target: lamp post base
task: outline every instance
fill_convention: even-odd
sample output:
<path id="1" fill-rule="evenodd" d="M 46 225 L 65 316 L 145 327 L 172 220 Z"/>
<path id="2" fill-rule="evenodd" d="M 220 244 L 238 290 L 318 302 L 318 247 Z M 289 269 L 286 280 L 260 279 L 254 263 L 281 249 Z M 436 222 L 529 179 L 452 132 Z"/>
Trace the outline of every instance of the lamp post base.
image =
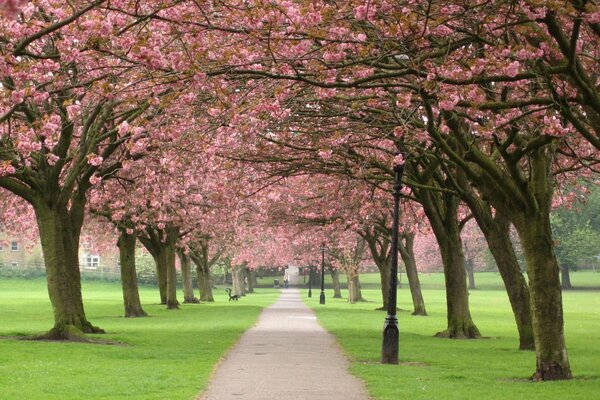
<path id="1" fill-rule="evenodd" d="M 381 357 L 381 364 L 398 364 L 399 335 L 398 320 L 395 315 L 392 316 L 388 315 L 385 320 L 383 334 L 383 339 Z"/>
<path id="2" fill-rule="evenodd" d="M 325 304 L 325 295 L 323 291 L 321 291 L 320 296 L 320 298 L 319 303 L 321 304 Z"/>
<path id="3" fill-rule="evenodd" d="M 312 297 L 312 293 L 311 289 L 309 289 L 308 294 L 308 298 L 311 298 Z"/>

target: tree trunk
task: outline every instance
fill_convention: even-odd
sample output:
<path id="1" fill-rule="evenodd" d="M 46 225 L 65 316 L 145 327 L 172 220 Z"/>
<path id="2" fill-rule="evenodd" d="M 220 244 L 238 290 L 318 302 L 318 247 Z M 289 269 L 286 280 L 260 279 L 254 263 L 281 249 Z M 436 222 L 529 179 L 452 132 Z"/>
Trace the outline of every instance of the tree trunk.
<path id="1" fill-rule="evenodd" d="M 177 299 L 177 289 L 176 260 L 176 244 L 178 236 L 178 230 L 170 226 L 167 230 L 167 241 L 165 245 L 167 277 L 167 309 L 179 309 L 179 303 Z"/>
<path id="2" fill-rule="evenodd" d="M 445 243 L 440 243 L 440 250 L 443 262 L 445 278 L 447 305 L 447 316 L 448 326 L 446 330 L 435 334 L 439 337 L 456 338 L 479 338 L 481 334 L 471 319 L 469 304 L 465 269 L 464 266 L 464 256 L 462 250 L 462 244 L 457 230 L 455 237 L 448 237 Z"/>
<path id="3" fill-rule="evenodd" d="M 334 293 L 334 298 L 342 298 L 341 291 L 341 289 L 339 279 L 339 270 L 335 269 L 330 266 L 330 271 L 332 278 Z"/>
<path id="4" fill-rule="evenodd" d="M 465 263 L 465 269 L 467 274 L 468 282 L 468 289 L 473 290 L 477 289 L 476 288 L 474 274 L 474 264 L 472 259 L 468 258 Z"/>
<path id="5" fill-rule="evenodd" d="M 568 265 L 563 265 L 561 268 L 561 278 L 562 276 L 561 284 L 561 288 L 564 290 L 573 289 L 573 287 L 570 280 L 570 269 Z"/>
<path id="6" fill-rule="evenodd" d="M 510 225 L 508 219 L 501 213 L 497 211 L 493 220 L 488 221 L 479 225 L 486 238 L 490 251 L 497 265 L 500 274 L 503 280 L 515 319 L 519 335 L 519 350 L 535 350 L 535 344 L 533 331 L 529 290 L 527 283 L 521 271 L 510 237 Z"/>
<path id="7" fill-rule="evenodd" d="M 382 307 L 378 309 L 380 310 L 386 311 L 389 303 L 388 297 L 390 292 L 391 278 L 391 264 L 389 259 L 387 262 L 381 263 L 376 263 L 379 270 L 380 275 L 382 298 Z"/>
<path id="8" fill-rule="evenodd" d="M 167 256 L 166 249 L 160 245 L 158 254 L 154 258 L 156 266 L 157 280 L 159 290 L 160 300 L 160 304 L 167 304 L 167 269 L 168 271 L 167 262 Z"/>
<path id="9" fill-rule="evenodd" d="M 347 273 L 348 287 L 348 303 L 355 303 L 360 301 L 364 301 L 364 298 L 362 296 L 360 283 L 359 279 L 359 275 L 354 273 Z"/>
<path id="10" fill-rule="evenodd" d="M 197 269 L 197 275 L 198 283 L 200 294 L 200 301 L 207 302 L 214 302 L 214 298 L 212 290 L 212 286 L 210 276 L 210 272 L 208 266 L 206 265 L 196 263 Z"/>
<path id="11" fill-rule="evenodd" d="M 167 282 L 166 275 L 167 267 L 166 252 L 164 246 L 160 245 L 156 246 L 152 245 L 145 240 L 141 237 L 139 237 L 140 241 L 141 241 L 152 256 L 155 263 L 157 280 L 158 288 L 159 288 L 160 304 L 167 304 Z"/>
<path id="12" fill-rule="evenodd" d="M 534 380 L 555 380 L 572 378 L 564 336 L 564 328 L 561 286 L 559 276 L 559 268 L 554 251 L 551 232 L 549 213 L 538 213 L 534 215 L 529 214 L 524 218 L 515 218 L 515 226 L 519 234 L 528 268 L 533 319 L 533 328 L 536 346 L 536 371 L 534 375 Z"/>
<path id="13" fill-rule="evenodd" d="M 317 268 L 310 268 L 309 271 L 309 278 L 312 289 L 319 289 L 320 291 L 320 276 L 318 272 L 317 273 Z"/>
<path id="14" fill-rule="evenodd" d="M 245 268 L 245 273 L 248 290 L 248 293 L 254 293 L 254 279 L 253 274 L 254 276 L 254 271 L 248 268 Z"/>
<path id="15" fill-rule="evenodd" d="M 244 267 L 240 266 L 235 266 L 232 271 L 232 275 L 233 293 L 239 296 L 245 296 L 244 270 Z"/>
<path id="16" fill-rule="evenodd" d="M 419 280 L 415 256 L 414 253 L 414 240 L 415 234 L 411 232 L 402 232 L 402 242 L 399 248 L 402 259 L 405 266 L 407 278 L 409 283 L 414 310 L 412 315 L 427 316 L 427 312 L 426 311 Z"/>
<path id="17" fill-rule="evenodd" d="M 135 254 L 136 236 L 133 234 L 128 234 L 125 229 L 120 229 L 120 234 L 117 243 L 119 249 L 120 263 L 120 269 L 124 303 L 125 313 L 125 317 L 144 317 L 148 315 L 143 309 L 141 304 L 137 282 L 137 276 L 135 262 Z"/>
<path id="18" fill-rule="evenodd" d="M 424 210 L 429 220 L 439 246 L 444 270 L 446 291 L 447 309 L 447 329 L 436 334 L 437 337 L 456 338 L 480 338 L 480 332 L 472 320 L 469 306 L 463 248 L 458 224 L 457 199 L 450 193 L 433 193 L 429 191 L 421 191 L 420 196 Z"/>
<path id="19" fill-rule="evenodd" d="M 94 326 L 87 320 L 84 310 L 81 289 L 78 251 L 81 223 L 73 222 L 69 211 L 65 208 L 58 209 L 49 207 L 41 201 L 34 205 L 47 276 L 47 285 L 54 315 L 54 327 L 41 338 L 53 340 L 85 340 L 83 333 L 105 333 L 102 329 Z M 72 208 L 77 206 L 72 204 Z"/>
<path id="20" fill-rule="evenodd" d="M 182 276 L 183 289 L 184 299 L 184 303 L 190 304 L 199 302 L 197 298 L 194 295 L 192 274 L 190 264 L 190 257 L 181 250 L 177 252 L 180 260 Z"/>

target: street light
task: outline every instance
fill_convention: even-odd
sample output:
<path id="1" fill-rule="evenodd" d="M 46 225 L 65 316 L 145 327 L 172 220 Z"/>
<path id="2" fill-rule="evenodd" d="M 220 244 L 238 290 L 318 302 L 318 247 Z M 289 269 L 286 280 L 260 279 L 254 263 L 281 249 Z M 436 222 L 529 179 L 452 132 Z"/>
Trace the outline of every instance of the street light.
<path id="1" fill-rule="evenodd" d="M 324 282 L 324 261 L 325 249 L 325 244 L 323 241 L 321 248 L 320 248 L 322 252 L 321 275 L 321 288 L 319 304 L 325 304 Z"/>
<path id="2" fill-rule="evenodd" d="M 398 260 L 398 242 L 399 212 L 400 194 L 402 186 L 401 182 L 403 173 L 403 162 L 397 162 L 394 166 L 395 177 L 393 189 L 394 205 L 391 251 L 391 279 L 388 297 L 388 308 L 383 331 L 383 338 L 381 360 L 381 364 L 398 364 L 399 332 L 398 321 L 396 313 L 397 305 L 397 282 Z M 396 157 L 401 161 L 403 156 L 401 154 Z"/>

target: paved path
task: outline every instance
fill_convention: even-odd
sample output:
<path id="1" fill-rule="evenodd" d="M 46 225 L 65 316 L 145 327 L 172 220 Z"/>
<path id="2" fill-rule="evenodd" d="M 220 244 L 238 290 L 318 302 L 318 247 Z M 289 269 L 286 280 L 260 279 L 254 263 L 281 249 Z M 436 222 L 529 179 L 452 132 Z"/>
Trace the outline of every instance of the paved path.
<path id="1" fill-rule="evenodd" d="M 260 316 L 257 325 L 242 335 L 241 339 L 220 364 L 214 374 L 207 390 L 200 400 L 230 400 L 234 399 L 249 400 L 365 400 L 369 398 L 362 382 L 347 372 L 349 363 L 342 354 L 333 336 L 325 331 L 317 322 L 314 313 L 301 301 L 299 289 L 285 289 L 276 303 L 264 310 Z"/>

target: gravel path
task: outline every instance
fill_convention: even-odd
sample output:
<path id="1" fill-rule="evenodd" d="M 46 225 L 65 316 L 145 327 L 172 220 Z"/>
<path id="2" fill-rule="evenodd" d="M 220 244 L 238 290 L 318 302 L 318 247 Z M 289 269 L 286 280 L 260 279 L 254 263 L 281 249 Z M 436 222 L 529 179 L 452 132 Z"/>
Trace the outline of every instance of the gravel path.
<path id="1" fill-rule="evenodd" d="M 285 289 L 276 303 L 264 310 L 260 316 L 257 325 L 242 335 L 241 339 L 218 366 L 206 391 L 199 400 L 230 400 L 234 399 L 249 400 L 337 400 L 368 400 L 369 397 L 362 382 L 347 371 L 349 363 L 343 355 L 333 336 L 325 331 L 317 322 L 314 313 L 302 302 L 299 289 Z"/>

